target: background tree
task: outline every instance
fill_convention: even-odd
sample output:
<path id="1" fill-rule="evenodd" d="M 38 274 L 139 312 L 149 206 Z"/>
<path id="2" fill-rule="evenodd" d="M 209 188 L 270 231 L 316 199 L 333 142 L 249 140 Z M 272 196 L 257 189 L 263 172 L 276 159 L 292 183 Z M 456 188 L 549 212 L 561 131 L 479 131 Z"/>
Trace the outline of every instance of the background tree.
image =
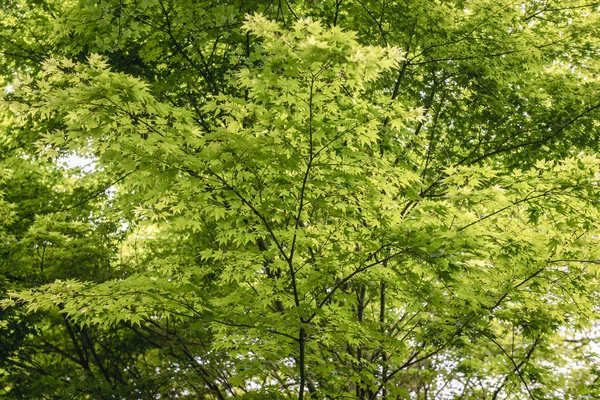
<path id="1" fill-rule="evenodd" d="M 11 84 L 5 95 L 1 192 L 4 293 L 2 364 L 6 398 L 200 398 L 578 398 L 597 395 L 597 370 L 591 333 L 596 324 L 598 165 L 595 130 L 598 113 L 597 5 L 580 2 L 412 2 L 328 1 L 319 2 L 61 1 L 21 1 L 2 5 L 3 79 Z M 81 170 L 59 165 L 73 151 L 94 161 L 94 168 Z"/>

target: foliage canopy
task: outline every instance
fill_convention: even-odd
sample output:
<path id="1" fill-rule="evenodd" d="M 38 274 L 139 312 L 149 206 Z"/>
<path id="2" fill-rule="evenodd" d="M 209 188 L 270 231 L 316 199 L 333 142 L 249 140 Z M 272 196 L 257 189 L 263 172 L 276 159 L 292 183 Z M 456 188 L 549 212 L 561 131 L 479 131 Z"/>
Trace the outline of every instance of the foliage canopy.
<path id="1" fill-rule="evenodd" d="M 71 0 L 7 0 L 0 5 L 0 75 L 6 88 L 1 105 L 0 146 L 0 391 L 2 398 L 137 399 L 163 398 L 322 399 L 580 399 L 600 396 L 597 338 L 600 270 L 598 119 L 600 115 L 599 5 L 578 0 L 549 1 L 467 0 L 438 1 L 320 0 L 311 1 Z"/>

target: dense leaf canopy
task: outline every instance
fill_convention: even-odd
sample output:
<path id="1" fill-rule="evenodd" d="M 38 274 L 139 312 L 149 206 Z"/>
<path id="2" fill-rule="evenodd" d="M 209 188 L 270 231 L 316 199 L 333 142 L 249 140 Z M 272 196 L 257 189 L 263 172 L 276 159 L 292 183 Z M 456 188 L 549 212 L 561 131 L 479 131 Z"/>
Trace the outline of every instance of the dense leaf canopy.
<path id="1" fill-rule="evenodd" d="M 599 326 L 600 240 L 600 76 L 600 4 L 578 0 L 286 0 L 265 2 L 250 0 L 6 0 L 0 3 L 0 79 L 4 88 L 0 110 L 0 397 L 8 399 L 551 399 L 597 398 L 600 394 Z"/>

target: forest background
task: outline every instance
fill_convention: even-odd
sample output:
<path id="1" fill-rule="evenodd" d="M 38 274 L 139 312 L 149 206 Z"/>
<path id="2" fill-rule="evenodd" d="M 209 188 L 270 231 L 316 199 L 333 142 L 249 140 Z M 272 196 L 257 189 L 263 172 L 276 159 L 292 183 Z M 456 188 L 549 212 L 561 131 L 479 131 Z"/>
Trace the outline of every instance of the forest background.
<path id="1" fill-rule="evenodd" d="M 580 399 L 600 397 L 597 338 L 600 264 L 599 229 L 600 3 L 573 0 L 237 0 L 5 0 L 0 3 L 0 80 L 4 88 L 0 110 L 0 398 L 13 399 Z M 87 160 L 88 165 L 74 166 L 72 159 Z"/>

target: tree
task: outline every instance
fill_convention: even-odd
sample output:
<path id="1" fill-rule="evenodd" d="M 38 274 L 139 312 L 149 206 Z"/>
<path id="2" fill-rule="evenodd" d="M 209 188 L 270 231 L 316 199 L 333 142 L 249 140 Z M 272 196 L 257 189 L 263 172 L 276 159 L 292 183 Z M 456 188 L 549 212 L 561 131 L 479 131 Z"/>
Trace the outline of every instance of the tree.
<path id="1" fill-rule="evenodd" d="M 579 398 L 598 395 L 593 331 L 597 326 L 598 214 L 600 159 L 596 157 L 598 104 L 596 23 L 598 5 L 579 2 L 445 2 L 441 3 L 346 1 L 258 3 L 167 1 L 22 1 L 3 5 L 3 73 L 10 86 L 5 96 L 1 188 L 3 301 L 2 379 L 6 398 L 48 397 L 57 398 L 420 398 Z M 94 162 L 91 171 L 59 165 L 74 152 Z"/>

